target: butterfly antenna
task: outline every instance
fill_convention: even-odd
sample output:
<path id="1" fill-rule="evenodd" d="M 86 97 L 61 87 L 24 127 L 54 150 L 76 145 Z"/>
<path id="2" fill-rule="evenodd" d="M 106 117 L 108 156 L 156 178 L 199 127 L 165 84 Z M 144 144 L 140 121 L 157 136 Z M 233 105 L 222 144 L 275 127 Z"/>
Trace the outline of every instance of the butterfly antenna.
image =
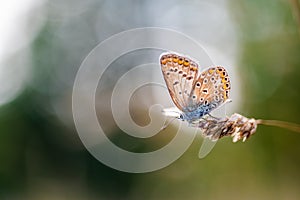
<path id="1" fill-rule="evenodd" d="M 169 122 L 165 123 L 161 129 L 159 130 L 161 131 L 165 130 L 176 118 L 172 118 Z"/>

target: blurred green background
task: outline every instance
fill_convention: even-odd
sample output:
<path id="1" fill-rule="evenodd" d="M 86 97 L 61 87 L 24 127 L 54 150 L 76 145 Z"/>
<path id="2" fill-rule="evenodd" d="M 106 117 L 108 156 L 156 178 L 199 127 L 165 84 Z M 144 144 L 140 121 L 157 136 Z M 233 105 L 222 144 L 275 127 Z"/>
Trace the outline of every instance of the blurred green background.
<path id="1" fill-rule="evenodd" d="M 170 199 L 300 199 L 300 134 L 283 129 L 260 126 L 256 134 L 246 142 L 232 143 L 231 138 L 223 138 L 205 159 L 199 160 L 197 156 L 201 142 L 200 136 L 181 158 L 166 168 L 146 174 L 131 174 L 117 171 L 103 165 L 87 152 L 77 134 L 72 118 L 71 99 L 73 82 L 77 71 L 81 63 L 90 51 L 99 43 L 114 34 L 133 28 L 151 26 L 168 28 L 182 32 L 194 38 L 207 49 L 208 53 L 217 64 L 228 65 L 235 74 L 233 87 L 234 102 L 231 111 L 250 117 L 288 121 L 300 124 L 300 63 L 299 0 L 250 1 L 226 0 L 202 1 L 191 0 L 185 1 L 145 1 L 125 0 L 49 1 L 27 0 L 21 3 L 16 1 L 4 2 L 0 4 L 2 22 L 0 58 L 0 163 L 0 199 Z M 169 140 L 165 135 L 146 143 L 126 137 L 117 128 L 112 128 L 114 133 L 111 139 L 137 151 L 145 151 L 159 147 Z M 138 116 L 144 121 L 148 119 L 145 107 Z M 171 133 L 176 131 L 171 125 L 167 132 Z M 105 91 L 99 95 L 106 96 Z"/>

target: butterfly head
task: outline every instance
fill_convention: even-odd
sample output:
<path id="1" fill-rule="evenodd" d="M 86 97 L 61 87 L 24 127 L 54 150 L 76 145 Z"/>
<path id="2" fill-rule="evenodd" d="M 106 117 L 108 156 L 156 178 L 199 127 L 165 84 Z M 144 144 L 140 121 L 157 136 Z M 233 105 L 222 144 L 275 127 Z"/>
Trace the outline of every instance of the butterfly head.
<path id="1" fill-rule="evenodd" d="M 178 118 L 179 119 L 183 121 L 184 121 L 184 117 L 183 114 L 180 114 Z"/>

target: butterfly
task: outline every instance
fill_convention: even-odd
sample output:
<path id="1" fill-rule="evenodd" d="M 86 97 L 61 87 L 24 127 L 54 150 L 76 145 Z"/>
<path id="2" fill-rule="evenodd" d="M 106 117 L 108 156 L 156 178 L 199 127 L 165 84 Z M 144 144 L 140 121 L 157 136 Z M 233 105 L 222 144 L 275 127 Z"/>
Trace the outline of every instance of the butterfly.
<path id="1" fill-rule="evenodd" d="M 229 99 L 230 83 L 229 76 L 225 68 L 218 66 L 208 68 L 200 73 L 199 70 L 199 66 L 196 61 L 186 56 L 175 53 L 162 53 L 160 57 L 160 62 L 163 75 L 165 81 L 171 98 L 176 106 L 181 111 L 177 117 L 182 120 L 186 121 L 190 124 L 197 123 L 204 115 L 210 115 L 210 112 L 230 100 Z"/>

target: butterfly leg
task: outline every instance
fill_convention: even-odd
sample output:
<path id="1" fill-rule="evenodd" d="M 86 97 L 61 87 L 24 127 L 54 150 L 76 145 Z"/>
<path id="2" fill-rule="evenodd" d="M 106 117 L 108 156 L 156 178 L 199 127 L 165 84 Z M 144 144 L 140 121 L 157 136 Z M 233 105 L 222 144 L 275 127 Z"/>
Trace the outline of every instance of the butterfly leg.
<path id="1" fill-rule="evenodd" d="M 221 118 L 216 117 L 210 114 L 210 113 L 206 114 L 208 115 L 212 118 L 216 120 L 220 120 Z"/>

